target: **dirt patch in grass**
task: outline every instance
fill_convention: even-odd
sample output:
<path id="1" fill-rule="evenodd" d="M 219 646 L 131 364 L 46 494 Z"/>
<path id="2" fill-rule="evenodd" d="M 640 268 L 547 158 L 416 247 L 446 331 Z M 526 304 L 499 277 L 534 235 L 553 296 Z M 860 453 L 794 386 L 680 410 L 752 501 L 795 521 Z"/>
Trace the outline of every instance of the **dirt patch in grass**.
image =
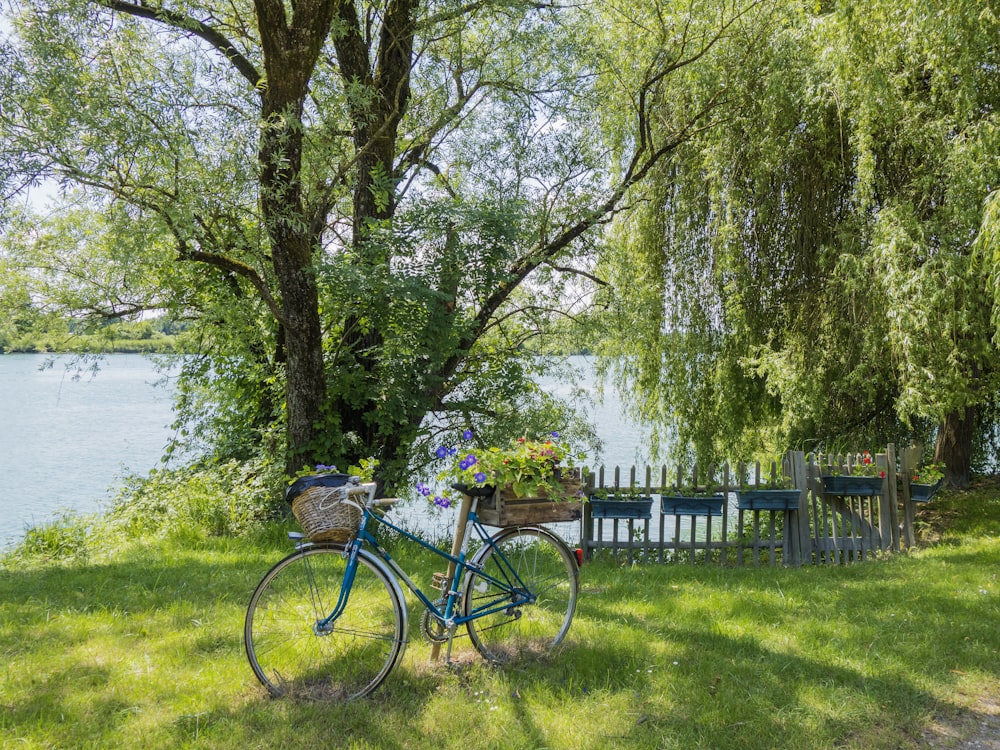
<path id="1" fill-rule="evenodd" d="M 1000 695 L 978 701 L 973 710 L 962 712 L 954 716 L 937 716 L 934 720 L 923 732 L 924 747 L 940 750 L 1000 750 Z"/>

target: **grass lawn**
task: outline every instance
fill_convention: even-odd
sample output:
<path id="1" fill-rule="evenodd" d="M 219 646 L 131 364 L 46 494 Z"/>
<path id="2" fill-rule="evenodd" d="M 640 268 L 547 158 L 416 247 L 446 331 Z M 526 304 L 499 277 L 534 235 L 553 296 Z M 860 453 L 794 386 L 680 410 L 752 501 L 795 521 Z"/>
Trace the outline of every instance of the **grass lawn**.
<path id="1" fill-rule="evenodd" d="M 865 748 L 963 747 L 962 736 L 982 730 L 1000 707 L 1000 484 L 990 481 L 963 493 L 944 494 L 920 514 L 926 544 L 917 552 L 851 566 L 760 569 L 650 565 L 624 568 L 605 563 L 584 566 L 578 613 L 564 650 L 550 659 L 498 669 L 484 665 L 464 638 L 453 666 L 433 663 L 419 633 L 417 602 L 410 596 L 411 642 L 401 666 L 371 698 L 346 705 L 272 700 L 253 678 L 242 651 L 241 633 L 245 604 L 257 580 L 289 547 L 277 531 L 253 538 L 176 537 L 115 542 L 112 549 L 72 561 L 46 562 L 10 556 L 0 564 L 0 747 L 7 748 L 485 748 L 601 748 Z M 417 558 L 404 561 L 428 577 L 433 569 Z"/>

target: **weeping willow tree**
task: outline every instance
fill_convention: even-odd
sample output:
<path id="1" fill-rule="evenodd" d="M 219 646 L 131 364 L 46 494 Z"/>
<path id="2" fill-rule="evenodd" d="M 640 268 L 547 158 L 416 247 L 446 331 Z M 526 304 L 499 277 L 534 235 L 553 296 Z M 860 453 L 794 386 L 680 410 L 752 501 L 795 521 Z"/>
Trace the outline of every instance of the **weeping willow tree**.
<path id="1" fill-rule="evenodd" d="M 637 293 L 608 303 L 621 320 L 641 319 L 641 325 L 619 326 L 607 351 L 615 374 L 640 415 L 660 425 L 678 452 L 691 452 L 702 459 L 813 444 L 834 445 L 937 437 L 936 453 L 959 483 L 968 476 L 976 435 L 991 430 L 996 420 L 983 419 L 997 399 L 995 352 L 987 298 L 988 266 L 974 262 L 974 243 L 982 221 L 985 197 L 1000 178 L 997 156 L 997 21 L 989 3 L 910 1 L 810 10 L 787 2 L 769 39 L 746 69 L 734 69 L 720 53 L 717 74 L 727 76 L 729 116 L 678 152 L 659 172 L 640 212 L 618 226 L 605 260 L 607 271 L 619 286 L 638 271 Z"/>

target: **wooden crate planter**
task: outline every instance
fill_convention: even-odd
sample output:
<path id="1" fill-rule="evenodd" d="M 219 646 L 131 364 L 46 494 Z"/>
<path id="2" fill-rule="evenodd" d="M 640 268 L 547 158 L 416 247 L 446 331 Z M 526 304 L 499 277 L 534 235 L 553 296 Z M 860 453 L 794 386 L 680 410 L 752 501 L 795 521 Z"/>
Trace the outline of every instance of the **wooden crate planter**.
<path id="1" fill-rule="evenodd" d="M 478 517 L 484 524 L 501 527 L 573 521 L 581 519 L 583 509 L 582 498 L 573 498 L 565 500 L 554 500 L 550 498 L 516 498 L 497 491 L 493 496 L 481 500 L 476 512 Z"/>
<path id="2" fill-rule="evenodd" d="M 652 497 L 644 497 L 639 499 L 621 500 L 609 498 L 591 498 L 590 502 L 592 519 L 634 519 L 647 520 L 651 518 Z"/>
<path id="3" fill-rule="evenodd" d="M 501 527 L 575 521 L 579 520 L 583 513 L 583 498 L 580 493 L 582 485 L 579 470 L 572 470 L 559 480 L 565 494 L 565 498 L 551 499 L 544 492 L 538 497 L 517 497 L 509 485 L 480 500 L 476 513 L 478 517 L 484 524 Z"/>
<path id="4" fill-rule="evenodd" d="M 875 476 L 829 475 L 824 475 L 822 478 L 825 494 L 830 495 L 855 496 L 870 496 L 881 495 L 883 491 L 884 478 Z"/>
<path id="5" fill-rule="evenodd" d="M 746 511 L 764 510 L 779 511 L 797 510 L 799 506 L 800 491 L 796 489 L 765 489 L 761 490 L 737 491 L 738 509 Z"/>
<path id="6" fill-rule="evenodd" d="M 726 497 L 720 493 L 712 495 L 695 495 L 691 496 L 679 495 L 661 495 L 661 513 L 665 515 L 716 516 L 721 516 Z"/>
<path id="7" fill-rule="evenodd" d="M 910 484 L 910 495 L 912 501 L 921 503 L 930 501 L 936 494 L 943 484 L 943 480 L 939 480 L 936 484 Z"/>

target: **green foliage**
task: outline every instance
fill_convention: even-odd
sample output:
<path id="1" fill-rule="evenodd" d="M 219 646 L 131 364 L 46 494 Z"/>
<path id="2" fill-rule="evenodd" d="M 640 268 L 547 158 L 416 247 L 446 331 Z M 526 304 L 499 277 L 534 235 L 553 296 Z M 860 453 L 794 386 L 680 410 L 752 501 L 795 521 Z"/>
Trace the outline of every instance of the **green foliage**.
<path id="1" fill-rule="evenodd" d="M 937 424 L 968 406 L 987 407 L 998 392 L 990 288 L 993 263 L 979 261 L 972 244 L 979 230 L 986 259 L 991 220 L 983 212 L 985 198 L 1000 179 L 996 113 L 1000 97 L 994 74 L 996 17 L 987 3 L 958 2 L 937 13 L 935 4 L 915 0 L 811 9 L 795 3 L 774 3 L 756 28 L 763 43 L 744 48 L 721 43 L 713 60 L 689 72 L 706 82 L 722 76 L 727 82 L 727 116 L 689 143 L 656 175 L 643 210 L 619 222 L 603 261 L 614 284 L 607 297 L 614 340 L 601 353 L 620 359 L 608 366 L 640 416 L 660 425 L 666 439 L 705 461 L 723 455 L 754 455 L 796 445 L 808 447 L 844 438 L 877 442 L 930 439 Z M 995 421 L 979 426 L 988 435 Z M 741 53 L 749 64 L 732 64 Z"/>
<path id="2" fill-rule="evenodd" d="M 17 259 L 34 291 L 64 314 L 101 319 L 153 308 L 189 325 L 190 348 L 198 355 L 184 369 L 180 394 L 181 440 L 226 458 L 288 451 L 289 471 L 318 460 L 344 465 L 372 456 L 386 481 L 402 482 L 413 456 L 440 430 L 468 424 L 500 438 L 569 423 L 568 408 L 534 389 L 531 376 L 547 365 L 530 356 L 550 330 L 588 312 L 596 230 L 622 208 L 629 189 L 701 125 L 720 86 L 685 73 L 724 33 L 743 34 L 739 9 L 724 8 L 721 25 L 714 2 L 629 8 L 495 1 L 451 7 L 402 4 L 316 2 L 296 9 L 295 35 L 272 34 L 270 18 L 287 12 L 277 0 L 262 0 L 256 17 L 216 2 L 156 15 L 140 5 L 47 0 L 12 12 L 0 76 L 0 181 L 14 189 L 25 180 L 51 180 L 75 203 L 57 201 L 52 213 L 13 224 Z M 680 90 L 691 92 L 662 129 L 652 130 L 650 104 Z M 5 202 L 1 221 L 14 221 Z"/>
<path id="3" fill-rule="evenodd" d="M 97 515 L 84 515 L 65 513 L 48 523 L 26 529 L 22 540 L 8 555 L 10 560 L 28 563 L 71 562 L 86 562 L 92 553 L 95 546 L 101 544 L 101 522 Z"/>
<path id="4" fill-rule="evenodd" d="M 177 534 L 218 536 L 243 535 L 284 514 L 281 477 L 283 468 L 270 463 L 229 461 L 224 463 L 201 466 L 195 465 L 176 470 L 155 470 L 146 477 L 136 477 L 129 481 L 121 491 L 107 519 L 109 528 L 129 538 Z"/>
<path id="5" fill-rule="evenodd" d="M 918 467 L 913 470 L 913 474 L 910 478 L 914 484 L 926 484 L 933 485 L 944 479 L 944 469 L 943 465 L 932 462 Z"/>

